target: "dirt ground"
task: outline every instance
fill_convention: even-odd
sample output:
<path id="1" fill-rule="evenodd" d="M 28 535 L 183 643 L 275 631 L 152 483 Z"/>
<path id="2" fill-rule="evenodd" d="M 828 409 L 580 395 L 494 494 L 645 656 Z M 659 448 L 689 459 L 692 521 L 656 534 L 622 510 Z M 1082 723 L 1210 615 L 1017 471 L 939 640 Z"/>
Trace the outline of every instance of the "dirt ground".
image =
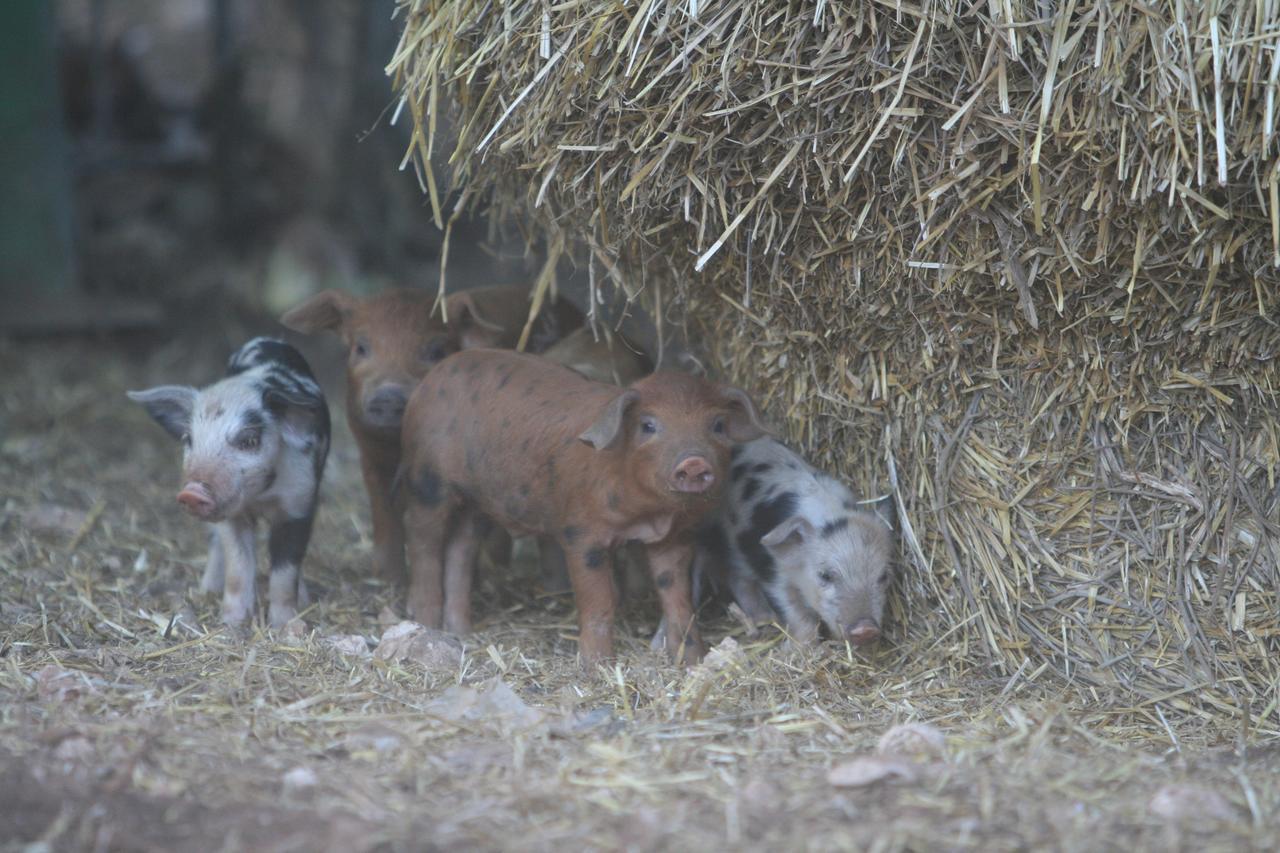
<path id="1" fill-rule="evenodd" d="M 746 849 L 987 850 L 1276 849 L 1280 844 L 1280 734 L 1076 688 L 1034 665 L 1014 675 L 982 668 L 941 628 L 914 646 L 898 625 L 879 648 L 863 656 L 833 645 L 808 653 L 786 651 L 771 632 L 751 639 L 728 617 L 709 622 L 706 633 L 719 649 L 692 672 L 673 668 L 646 648 L 657 617 L 653 599 L 632 601 L 621 626 L 617 666 L 588 672 L 577 667 L 571 600 L 541 594 L 532 569 L 487 570 L 477 588 L 477 634 L 463 638 L 461 656 L 439 641 L 426 662 L 368 656 L 403 605 L 397 592 L 370 579 L 368 522 L 354 447 L 343 420 L 334 350 L 321 341 L 307 346 L 329 390 L 336 430 L 318 526 L 305 570 L 318 597 L 302 632 L 234 638 L 219 629 L 217 601 L 196 591 L 206 539 L 173 502 L 179 450 L 122 392 L 162 382 L 208 382 L 236 341 L 228 332 L 173 340 L 0 342 L 0 850 L 109 850 Z M 876 746 L 886 731 L 901 723 L 929 724 L 944 735 L 943 744 L 908 752 Z"/>

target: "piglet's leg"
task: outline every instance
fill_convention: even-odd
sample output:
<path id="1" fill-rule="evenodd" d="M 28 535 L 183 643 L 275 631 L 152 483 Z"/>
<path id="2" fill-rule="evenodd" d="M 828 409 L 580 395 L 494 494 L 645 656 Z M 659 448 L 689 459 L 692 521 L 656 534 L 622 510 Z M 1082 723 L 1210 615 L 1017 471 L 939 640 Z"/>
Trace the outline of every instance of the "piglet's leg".
<path id="1" fill-rule="evenodd" d="M 675 542 L 649 546 L 648 552 L 649 563 L 662 607 L 666 632 L 665 647 L 676 662 L 690 664 L 700 660 L 707 652 L 696 625 L 692 604 L 690 570 L 693 554 L 693 545 L 687 542 Z"/>
<path id="2" fill-rule="evenodd" d="M 806 646 L 814 643 L 819 639 L 820 621 L 819 616 L 804 603 L 798 590 L 789 586 L 784 591 L 782 602 L 785 611 L 783 615 L 787 632 L 790 638 L 790 645 Z"/>
<path id="3" fill-rule="evenodd" d="M 548 593 L 562 593 L 570 590 L 570 584 L 567 565 L 564 551 L 552 536 L 539 536 L 537 540 L 542 572 L 542 579 L 544 587 Z"/>
<path id="4" fill-rule="evenodd" d="M 449 538 L 445 553 L 444 568 L 444 629 L 456 634 L 468 634 L 471 629 L 471 587 L 478 547 L 477 526 L 474 513 L 464 508 L 457 512 L 449 530 Z"/>
<path id="5" fill-rule="evenodd" d="M 585 549 L 580 546 L 573 548 L 566 543 L 560 542 L 565 554 L 569 577 L 578 611 L 580 656 L 584 666 L 598 663 L 613 656 L 613 626 L 617 601 L 613 572 L 613 557 L 609 548 L 602 545 L 588 545 Z"/>
<path id="6" fill-rule="evenodd" d="M 223 592 L 223 622 L 235 626 L 244 623 L 252 614 L 254 601 L 257 560 L 255 549 L 255 527 L 252 518 L 241 516 L 217 523 L 214 527 L 221 544 L 225 568 L 225 582 Z"/>
<path id="7" fill-rule="evenodd" d="M 373 560 L 375 576 L 388 583 L 403 583 L 405 576 L 405 538 L 404 519 L 396 509 L 396 496 L 391 493 L 394 464 L 389 468 L 379 460 L 369 459 L 370 453 L 362 454 L 362 473 L 370 501 L 373 532 Z"/>
<path id="8" fill-rule="evenodd" d="M 224 587 L 225 579 L 225 560 L 221 540 L 216 525 L 209 525 L 209 550 L 206 565 L 199 588 L 204 592 L 221 593 Z"/>
<path id="9" fill-rule="evenodd" d="M 272 628 L 281 628 L 297 616 L 301 581 L 300 569 L 311 535 L 314 515 L 309 515 L 302 518 L 284 520 L 271 526 L 269 540 L 270 567 L 269 586 L 269 621 Z"/>
<path id="10" fill-rule="evenodd" d="M 409 577 L 407 608 L 409 615 L 425 626 L 436 629 L 441 628 L 444 602 L 443 567 L 443 552 L 452 505 L 444 497 L 444 486 L 436 475 L 428 473 L 419 476 L 419 482 L 410 486 L 410 495 L 404 516 L 409 562 Z"/>
<path id="11" fill-rule="evenodd" d="M 740 570 L 736 568 L 730 570 L 728 583 L 734 599 L 750 622 L 752 631 L 773 621 L 775 615 L 758 582 L 746 569 Z"/>

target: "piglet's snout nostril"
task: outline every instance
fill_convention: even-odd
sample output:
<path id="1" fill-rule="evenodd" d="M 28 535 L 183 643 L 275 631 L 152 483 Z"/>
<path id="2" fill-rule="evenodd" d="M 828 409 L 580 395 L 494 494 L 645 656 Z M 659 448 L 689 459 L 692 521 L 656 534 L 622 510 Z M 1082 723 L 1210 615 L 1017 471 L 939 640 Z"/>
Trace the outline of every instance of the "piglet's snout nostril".
<path id="1" fill-rule="evenodd" d="M 381 422 L 389 422 L 398 421 L 402 416 L 407 403 L 407 396 L 404 389 L 398 386 L 382 387 L 370 397 L 366 403 L 365 408 L 366 413 L 371 419 Z"/>
<path id="2" fill-rule="evenodd" d="M 880 635 L 879 627 L 873 622 L 869 620 L 861 620 L 847 631 L 847 637 L 850 642 L 857 646 L 865 645 L 876 641 Z"/>
<path id="3" fill-rule="evenodd" d="M 207 516 L 213 511 L 216 505 L 210 490 L 204 482 L 192 481 L 186 484 L 177 496 L 177 501 L 190 513 L 197 516 Z"/>
<path id="4" fill-rule="evenodd" d="M 705 491 L 711 487 L 716 479 L 714 473 L 708 462 L 701 457 L 693 456 L 680 461 L 673 473 L 673 484 L 676 490 L 696 493 Z"/>

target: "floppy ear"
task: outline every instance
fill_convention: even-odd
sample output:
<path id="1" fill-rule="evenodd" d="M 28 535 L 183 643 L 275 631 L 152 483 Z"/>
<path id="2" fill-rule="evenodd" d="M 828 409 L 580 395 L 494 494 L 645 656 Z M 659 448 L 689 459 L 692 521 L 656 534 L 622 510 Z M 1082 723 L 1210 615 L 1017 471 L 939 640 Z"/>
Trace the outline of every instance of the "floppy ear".
<path id="1" fill-rule="evenodd" d="M 728 420 L 728 434 L 733 441 L 743 443 L 771 435 L 771 431 L 761 422 L 757 409 L 748 395 L 738 387 L 722 386 L 722 394 L 730 404 L 730 414 Z"/>
<path id="2" fill-rule="evenodd" d="M 175 439 L 180 439 L 189 431 L 196 394 L 196 389 L 189 386 L 158 386 L 144 391 L 128 391 L 127 395 L 130 399 L 143 405 L 152 418 Z"/>
<path id="3" fill-rule="evenodd" d="M 263 405 L 277 420 L 281 427 L 283 440 L 290 446 L 303 451 L 309 451 L 318 439 L 328 432 L 328 410 L 323 400 L 313 396 L 294 392 L 283 388 L 274 387 L 265 389 L 262 395 Z"/>
<path id="4" fill-rule="evenodd" d="M 641 397 L 637 391 L 629 389 L 621 393 L 608 404 L 594 423 L 579 436 L 580 440 L 598 450 L 606 449 L 615 442 L 621 430 L 627 408 L 635 403 Z"/>
<path id="5" fill-rule="evenodd" d="M 779 556 L 792 548 L 802 545 L 814 535 L 814 528 L 805 518 L 798 516 L 792 516 L 779 524 L 761 538 L 761 544 L 772 553 Z"/>
<path id="6" fill-rule="evenodd" d="M 496 336 L 503 333 L 504 329 L 497 324 L 485 319 L 480 307 L 476 305 L 475 296 L 469 291 L 460 291 L 448 297 L 449 317 L 449 325 L 457 325 L 458 331 L 465 336 L 469 333 L 492 333 Z"/>
<path id="7" fill-rule="evenodd" d="M 291 330 L 305 334 L 313 334 L 320 331 L 339 331 L 345 323 L 354 305 L 354 298 L 345 293 L 335 290 L 326 290 L 286 312 L 280 319 L 281 324 Z"/>

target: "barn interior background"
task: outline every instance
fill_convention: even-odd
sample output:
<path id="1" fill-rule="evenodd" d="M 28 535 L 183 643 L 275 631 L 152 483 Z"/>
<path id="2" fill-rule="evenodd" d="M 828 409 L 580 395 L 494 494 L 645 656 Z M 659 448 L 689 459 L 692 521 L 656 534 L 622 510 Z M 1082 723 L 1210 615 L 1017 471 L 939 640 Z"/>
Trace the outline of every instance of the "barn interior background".
<path id="1" fill-rule="evenodd" d="M 301 849 L 542 848 L 1137 849 L 1276 847 L 1280 835 L 1278 399 L 1280 3 L 992 0 L 988 2 L 373 0 L 11 0 L 0 9 L 0 279 L 0 847 Z M 301 634 L 219 632 L 217 602 L 196 592 L 205 534 L 172 504 L 178 450 L 124 395 L 125 388 L 209 380 L 250 333 L 279 333 L 278 312 L 319 288 L 448 287 L 521 279 L 632 323 L 656 356 L 726 375 L 751 389 L 789 440 L 869 494 L 894 493 L 903 530 L 891 625 L 877 649 L 785 650 L 774 632 L 751 638 L 731 617 L 707 620 L 715 654 L 687 672 L 648 652 L 655 602 L 635 600 L 620 621 L 616 665 L 587 673 L 575 663 L 573 604 L 489 565 L 477 579 L 477 633 L 459 642 L 407 642 L 372 654 L 395 629 L 402 596 L 370 576 L 367 503 L 350 434 L 339 416 L 306 576 L 319 594 Z M 344 357 L 334 339 L 296 339 L 340 412 Z"/>

